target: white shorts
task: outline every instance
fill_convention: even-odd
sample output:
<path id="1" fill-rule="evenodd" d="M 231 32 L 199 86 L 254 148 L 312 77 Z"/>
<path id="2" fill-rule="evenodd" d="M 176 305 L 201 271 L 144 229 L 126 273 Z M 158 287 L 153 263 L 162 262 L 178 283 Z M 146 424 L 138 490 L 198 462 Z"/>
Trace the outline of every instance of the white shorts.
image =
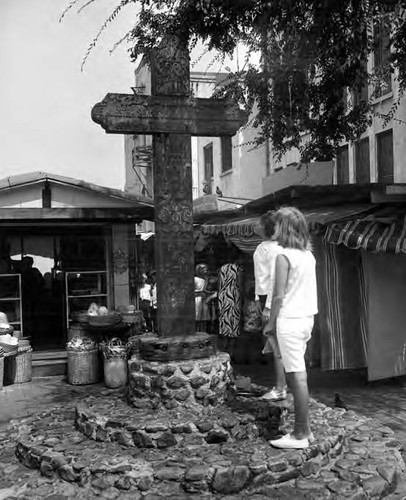
<path id="1" fill-rule="evenodd" d="M 297 318 L 277 318 L 276 329 L 278 342 L 284 368 L 286 373 L 307 371 L 306 369 L 304 357 L 308 340 L 311 338 L 311 334 L 314 322 L 314 316 Z"/>

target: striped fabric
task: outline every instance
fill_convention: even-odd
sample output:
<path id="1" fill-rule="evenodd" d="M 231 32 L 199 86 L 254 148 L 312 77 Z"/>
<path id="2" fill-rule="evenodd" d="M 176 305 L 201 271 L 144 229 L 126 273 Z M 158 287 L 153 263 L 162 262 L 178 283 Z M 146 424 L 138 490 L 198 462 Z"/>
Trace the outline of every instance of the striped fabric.
<path id="1" fill-rule="evenodd" d="M 220 268 L 219 277 L 218 303 L 219 315 L 219 334 L 226 337 L 235 338 L 239 336 L 241 332 L 241 326 L 242 316 L 241 303 L 242 299 L 241 290 L 242 268 L 238 264 L 230 263 L 224 265 Z"/>
<path id="2" fill-rule="evenodd" d="M 397 254 L 402 253 L 406 253 L 406 215 L 400 218 L 394 219 L 383 219 L 379 220 L 368 217 L 362 219 L 358 218 L 344 223 L 332 223 L 327 229 L 325 236 L 325 241 L 337 245 L 344 245 L 349 248 L 354 249 L 362 249 L 374 252 L 385 252 Z"/>
<path id="3" fill-rule="evenodd" d="M 253 254 L 256 248 L 262 241 L 260 230 L 260 216 L 252 216 L 250 217 L 242 217 L 218 223 L 205 223 L 200 226 L 202 234 L 207 235 L 217 235 L 222 233 L 224 237 L 235 245 L 244 252 Z M 351 217 L 370 212 L 373 208 L 372 204 L 351 204 L 347 206 L 321 207 L 316 207 L 302 210 L 308 223 L 309 227 L 312 232 L 318 231 L 318 229 L 332 222 L 346 220 Z"/>
<path id="4" fill-rule="evenodd" d="M 328 243 L 324 240 L 316 239 L 315 244 L 316 259 L 318 264 L 318 290 L 321 356 L 322 370 L 336 370 L 366 367 L 367 341 L 367 334 L 366 321 L 367 307 L 363 275 L 360 254 L 343 247 L 336 246 Z"/>
<path id="5" fill-rule="evenodd" d="M 205 224 L 201 226 L 202 233 L 205 235 L 217 235 L 222 233 L 227 240 L 231 242 L 241 250 L 247 253 L 253 253 L 258 245 L 262 242 L 262 238 L 260 234 L 259 217 L 252 217 L 222 224 Z"/>

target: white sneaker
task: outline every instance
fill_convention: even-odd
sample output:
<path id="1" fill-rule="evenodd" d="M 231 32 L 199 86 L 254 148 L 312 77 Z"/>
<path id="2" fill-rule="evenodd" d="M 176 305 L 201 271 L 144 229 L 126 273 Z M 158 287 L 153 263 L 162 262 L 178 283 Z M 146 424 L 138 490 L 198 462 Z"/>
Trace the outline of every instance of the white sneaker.
<path id="1" fill-rule="evenodd" d="M 282 449 L 304 449 L 309 447 L 309 439 L 307 438 L 301 439 L 297 439 L 290 434 L 287 434 L 276 440 L 270 440 L 270 444 L 274 447 Z"/>
<path id="2" fill-rule="evenodd" d="M 287 395 L 287 391 L 286 388 L 282 389 L 279 389 L 275 387 L 274 387 L 267 393 L 260 397 L 263 399 L 269 401 L 278 401 L 286 399 Z"/>

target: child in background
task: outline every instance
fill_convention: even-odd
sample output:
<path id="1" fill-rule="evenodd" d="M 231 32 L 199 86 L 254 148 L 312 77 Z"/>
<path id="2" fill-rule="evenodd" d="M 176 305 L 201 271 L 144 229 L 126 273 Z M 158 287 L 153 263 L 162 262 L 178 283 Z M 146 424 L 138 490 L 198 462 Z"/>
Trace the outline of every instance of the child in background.
<path id="1" fill-rule="evenodd" d="M 150 309 L 151 331 L 155 333 L 157 332 L 157 292 L 156 275 L 156 271 L 154 270 L 150 272 L 150 294 L 151 300 Z"/>
<path id="2" fill-rule="evenodd" d="M 199 263 L 195 269 L 194 285 L 195 295 L 195 309 L 196 331 L 201 332 L 209 332 L 209 325 L 211 317 L 210 313 L 209 300 L 211 297 L 207 290 L 209 272 L 208 267 L 205 263 Z"/>
<path id="3" fill-rule="evenodd" d="M 272 446 L 285 449 L 298 449 L 307 448 L 314 438 L 310 429 L 309 418 L 309 399 L 306 368 L 304 357 L 307 342 L 310 338 L 313 327 L 314 316 L 317 312 L 317 293 L 315 259 L 311 251 L 310 239 L 306 221 L 304 216 L 297 208 L 285 207 L 278 210 L 275 214 L 275 232 L 274 237 L 283 249 L 276 259 L 274 295 L 271 304 L 268 298 L 263 315 L 265 320 L 269 320 L 271 326 L 276 328 L 277 337 L 283 364 L 286 372 L 288 386 L 292 392 L 294 400 L 295 422 L 293 432 L 271 442 Z"/>
<path id="4" fill-rule="evenodd" d="M 146 323 L 147 331 L 152 331 L 152 327 L 150 314 L 151 304 L 151 285 L 147 281 L 148 277 L 144 272 L 142 275 L 142 285 L 139 289 L 139 300 L 140 298 L 139 305 L 141 311 L 142 311 L 145 322 Z"/>

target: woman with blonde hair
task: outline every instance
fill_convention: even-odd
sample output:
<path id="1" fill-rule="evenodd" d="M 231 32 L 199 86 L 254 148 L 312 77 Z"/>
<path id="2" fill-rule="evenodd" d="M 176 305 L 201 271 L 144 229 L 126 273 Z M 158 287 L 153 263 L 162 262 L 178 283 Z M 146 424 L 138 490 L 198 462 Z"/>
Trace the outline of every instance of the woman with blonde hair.
<path id="1" fill-rule="evenodd" d="M 295 420 L 293 432 L 271 441 L 271 445 L 278 448 L 291 449 L 307 448 L 314 438 L 310 429 L 309 418 L 309 398 L 307 382 L 307 375 L 304 357 L 307 343 L 311 336 L 315 314 L 317 314 L 317 293 L 315 259 L 312 252 L 307 224 L 304 216 L 296 207 L 285 207 L 278 210 L 275 214 L 275 229 L 274 238 L 283 249 L 276 257 L 274 294 L 271 300 L 267 299 L 266 307 L 263 313 L 264 317 L 276 331 L 280 351 L 287 379 L 288 386 L 292 392 L 294 400 Z"/>

